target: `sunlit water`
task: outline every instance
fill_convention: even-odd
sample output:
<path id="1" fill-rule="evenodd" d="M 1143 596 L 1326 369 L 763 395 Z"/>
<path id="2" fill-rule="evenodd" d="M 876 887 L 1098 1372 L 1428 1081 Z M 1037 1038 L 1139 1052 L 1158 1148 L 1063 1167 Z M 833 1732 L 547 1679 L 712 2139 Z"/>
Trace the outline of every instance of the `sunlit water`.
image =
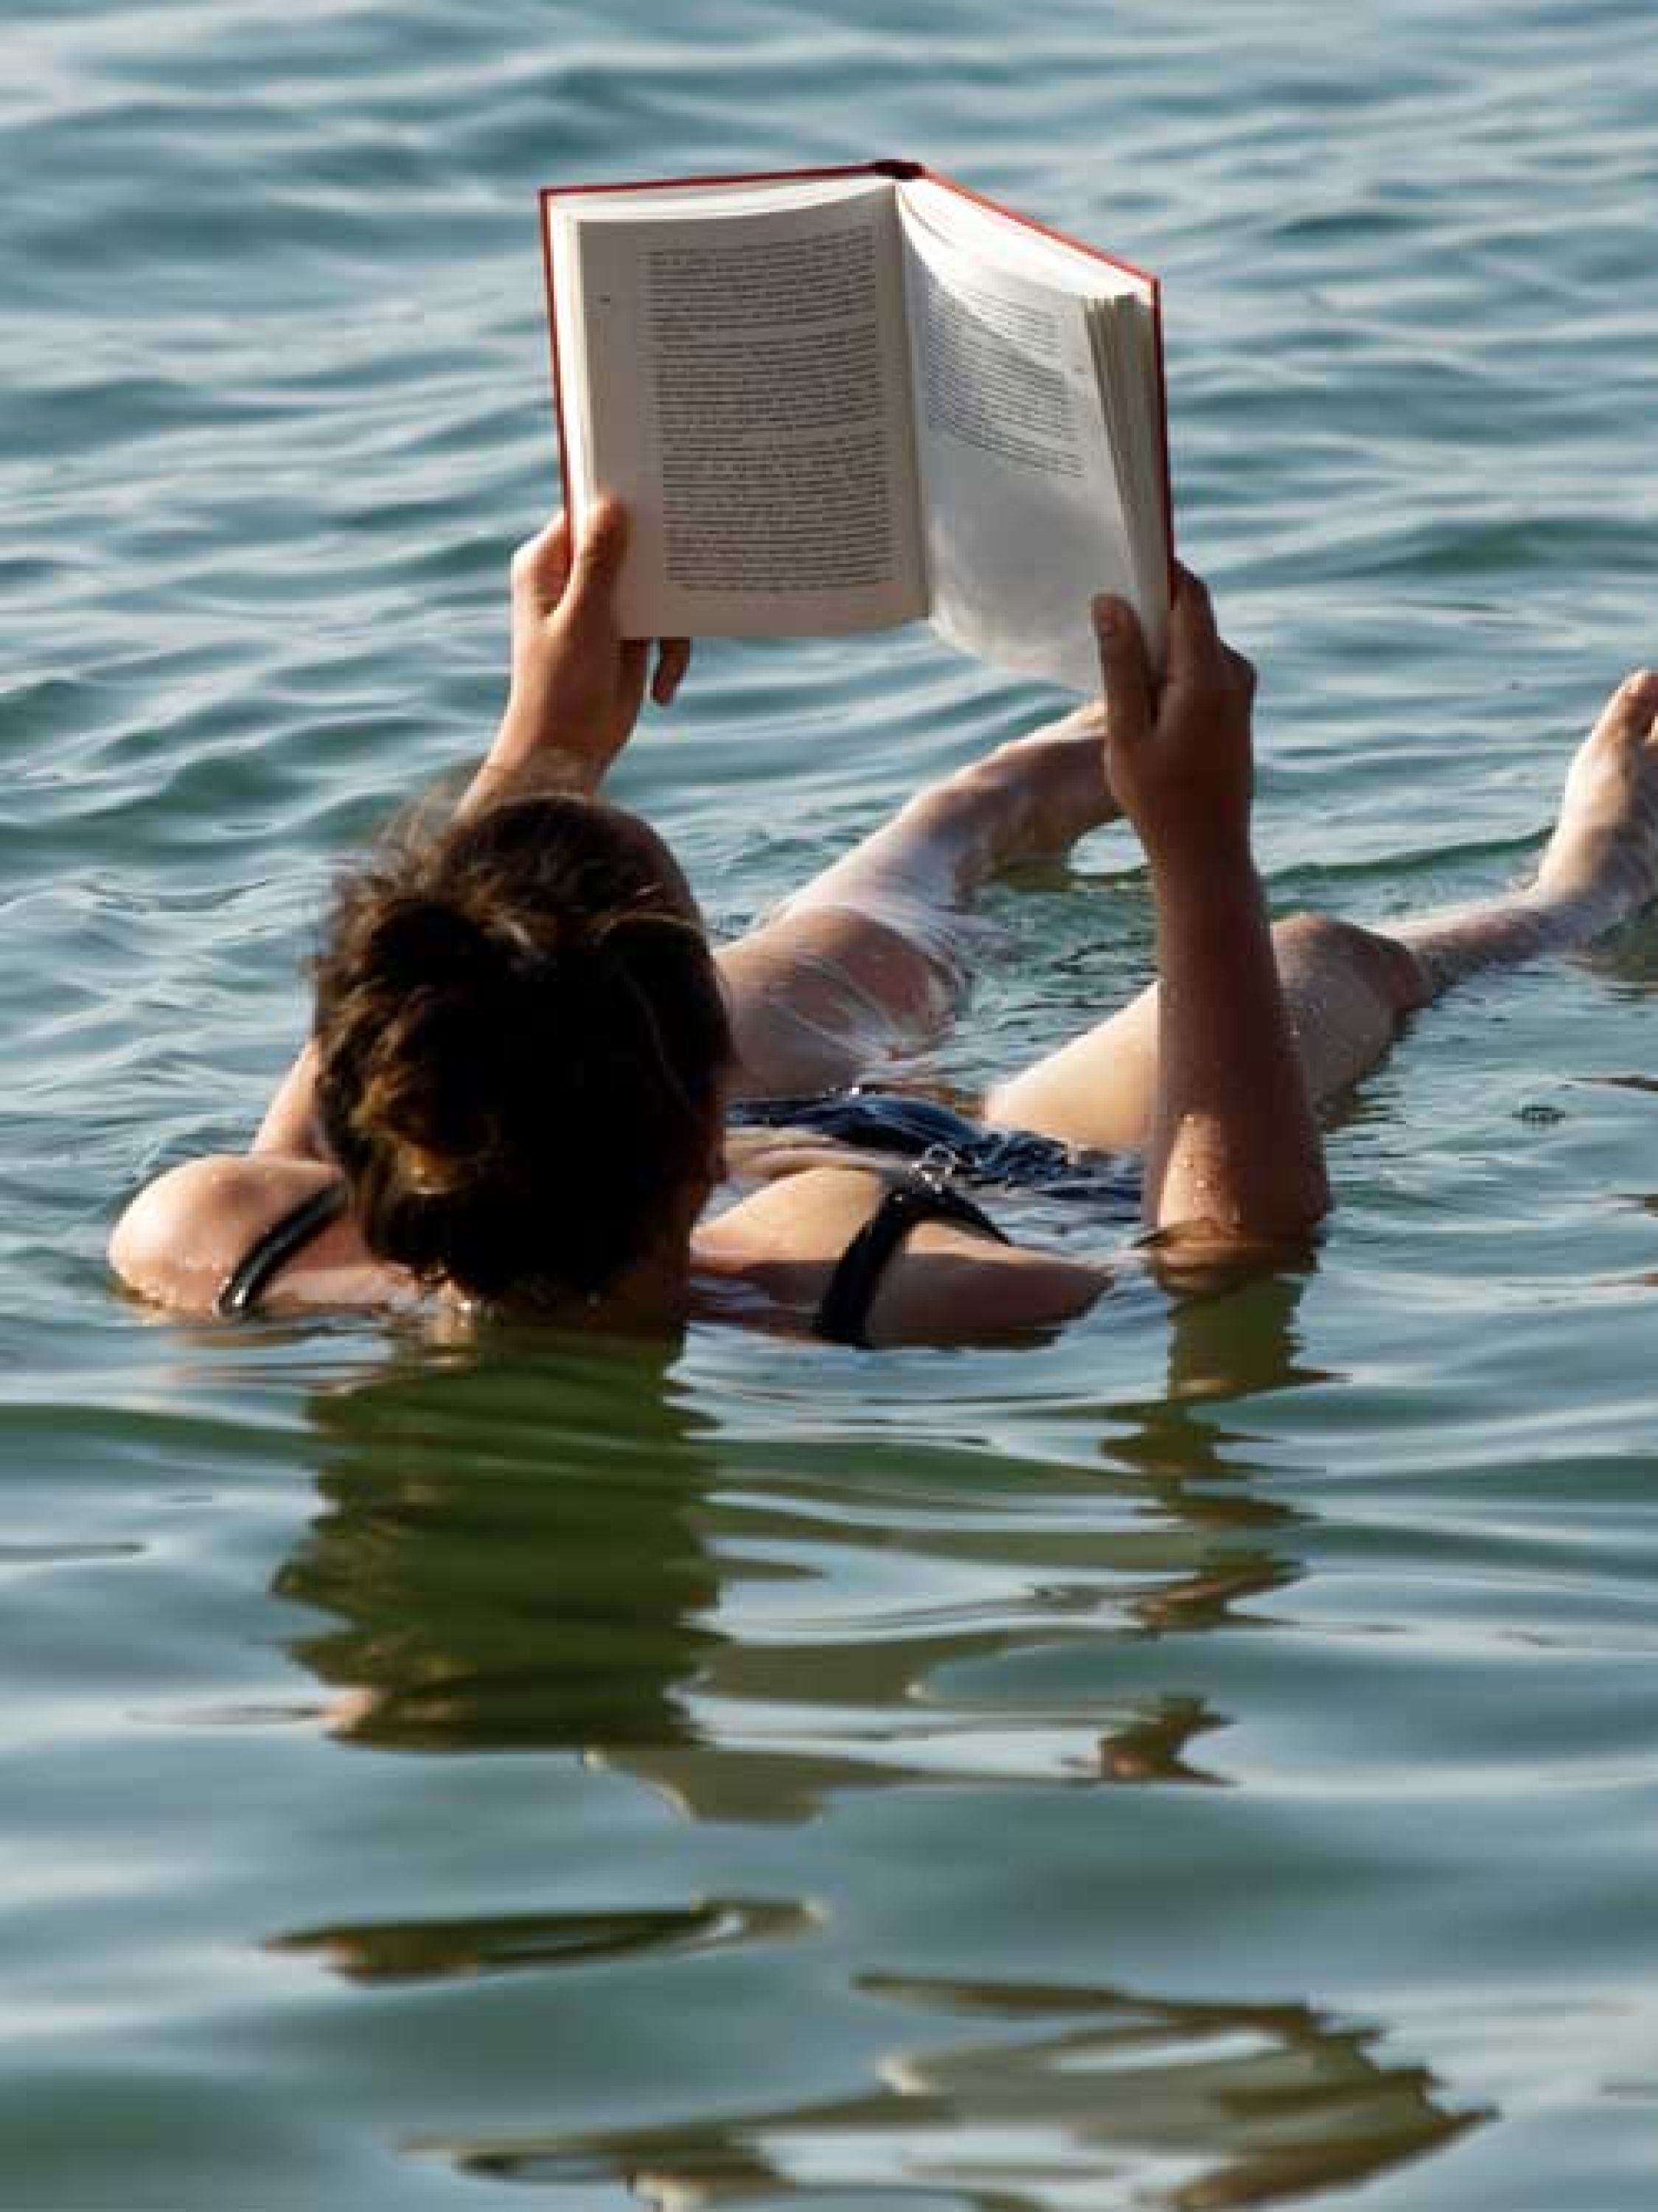
<path id="1" fill-rule="evenodd" d="M 245 1138 L 304 1018 L 295 964 L 330 867 L 393 803 L 471 754 L 499 699 L 503 561 L 553 492 L 532 190 L 542 181 L 919 155 L 1163 273 L 1181 540 L 1263 673 L 1260 844 L 1274 897 L 1381 918 L 1500 884 L 1534 858 L 1568 744 L 1617 673 L 1654 657 L 1654 131 L 1649 16 L 1631 0 L 1429 6 L 858 4 L 57 4 L 3 31 L 5 389 L 0 1382 L 4 1735 L 0 2199 L 33 2212 L 444 2206 L 1077 2208 L 1363 2203 L 1411 2212 L 1636 2212 L 1658 2167 L 1654 1355 L 1658 1345 L 1658 927 L 1637 927 L 1589 959 L 1482 984 L 1422 1018 L 1332 1130 L 1339 1210 L 1315 1274 L 1173 1313 L 1143 1284 L 1046 1348 L 873 1358 L 702 1330 L 668 1357 L 517 1341 L 449 1352 L 364 1322 L 222 1333 L 156 1321 L 110 1295 L 100 1253 L 112 1209 L 158 1165 Z M 908 633 L 851 647 L 714 649 L 619 778 L 677 842 L 720 929 L 738 928 L 925 776 L 1034 721 L 1044 703 Z M 1110 836 L 992 902 L 997 933 L 969 1024 L 938 1065 L 965 1081 L 1017 1064 L 1139 982 L 1148 948 L 1146 887 L 1130 847 Z"/>

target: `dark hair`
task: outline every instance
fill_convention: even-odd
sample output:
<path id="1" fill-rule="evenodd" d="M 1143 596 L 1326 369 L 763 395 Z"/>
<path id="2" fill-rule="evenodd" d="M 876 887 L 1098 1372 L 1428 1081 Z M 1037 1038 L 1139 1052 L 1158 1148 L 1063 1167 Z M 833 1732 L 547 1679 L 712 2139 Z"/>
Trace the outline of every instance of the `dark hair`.
<path id="1" fill-rule="evenodd" d="M 598 1292 L 649 1247 L 713 1158 L 731 1036 L 716 968 L 666 850 L 637 819 L 595 800 L 549 793 L 504 801 L 428 837 L 404 834 L 340 886 L 314 972 L 320 1125 L 350 1188 L 354 1215 L 372 1252 L 428 1281 L 443 1280 L 479 1297 L 540 1299 Z"/>

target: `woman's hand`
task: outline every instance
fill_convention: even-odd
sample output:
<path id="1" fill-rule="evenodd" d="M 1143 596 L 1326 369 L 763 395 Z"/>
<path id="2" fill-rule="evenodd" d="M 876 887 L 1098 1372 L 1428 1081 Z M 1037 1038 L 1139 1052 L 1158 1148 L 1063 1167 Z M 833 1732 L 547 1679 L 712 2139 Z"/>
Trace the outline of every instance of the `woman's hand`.
<path id="1" fill-rule="evenodd" d="M 596 503 L 575 545 L 564 513 L 519 549 L 513 561 L 511 676 L 508 704 L 479 783 L 491 791 L 522 775 L 562 770 L 579 790 L 593 793 L 633 732 L 644 698 L 650 649 L 645 641 L 623 640 L 616 628 L 613 599 L 627 541 L 627 515 L 618 501 L 606 498 Z M 659 706 L 670 704 L 689 660 L 688 640 L 661 641 L 650 694 Z"/>
<path id="2" fill-rule="evenodd" d="M 1193 573 L 1180 568 L 1169 621 L 1167 670 L 1160 685 L 1153 678 L 1139 620 L 1126 601 L 1103 597 L 1093 605 L 1105 695 L 1108 779 L 1112 792 L 1135 828 L 1153 865 L 1248 857 L 1253 775 L 1250 719 L 1255 680 L 1252 665 L 1218 637 L 1206 588 Z"/>

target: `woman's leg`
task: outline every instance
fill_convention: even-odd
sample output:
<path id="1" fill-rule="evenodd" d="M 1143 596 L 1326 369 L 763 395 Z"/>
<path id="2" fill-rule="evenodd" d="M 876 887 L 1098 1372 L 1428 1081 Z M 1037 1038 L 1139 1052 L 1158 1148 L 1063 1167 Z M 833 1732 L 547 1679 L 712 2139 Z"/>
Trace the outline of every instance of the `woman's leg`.
<path id="1" fill-rule="evenodd" d="M 1452 913 L 1403 922 L 1384 935 L 1327 917 L 1300 915 L 1276 926 L 1274 937 L 1284 996 L 1314 1099 L 1327 1099 L 1367 1073 L 1388 1051 L 1401 1017 L 1477 970 L 1587 945 L 1658 895 L 1658 678 L 1643 672 L 1615 690 L 1568 774 L 1558 821 L 1532 888 Z M 1150 1127 L 1157 1079 L 1157 995 L 1155 985 L 1116 1014 L 989 1093 L 985 1110 L 994 1120 L 1104 1150 L 1139 1149 Z"/>
<path id="2" fill-rule="evenodd" d="M 1273 939 L 1285 1006 L 1313 1098 L 1320 1102 L 1357 1079 L 1380 1060 L 1394 1037 L 1401 1014 L 1434 995 L 1417 960 L 1400 943 L 1333 918 L 1308 913 L 1275 924 Z M 1158 1077 L 1159 989 L 1153 984 L 1121 1011 L 987 1094 L 984 1112 L 995 1122 L 1048 1133 L 1070 1144 L 1111 1151 L 1141 1150 L 1151 1128 Z"/>
<path id="3" fill-rule="evenodd" d="M 932 1042 L 950 1022 L 966 978 L 963 915 L 982 884 L 1002 868 L 1066 850 L 1084 833 L 1117 817 L 1105 777 L 1102 711 L 1093 703 L 1029 737 L 1003 744 L 985 759 L 917 794 L 890 822 L 809 884 L 765 924 L 720 953 L 738 1051 L 738 1097 L 787 1096 L 843 1087 L 883 1061 Z"/>

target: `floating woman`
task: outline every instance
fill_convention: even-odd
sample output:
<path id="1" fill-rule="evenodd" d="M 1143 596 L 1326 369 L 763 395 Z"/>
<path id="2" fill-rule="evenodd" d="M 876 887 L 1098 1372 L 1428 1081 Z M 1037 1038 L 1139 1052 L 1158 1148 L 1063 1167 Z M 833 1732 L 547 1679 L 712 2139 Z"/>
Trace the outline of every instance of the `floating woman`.
<path id="1" fill-rule="evenodd" d="M 650 649 L 618 636 L 612 605 L 627 518 L 601 503 L 577 546 L 560 516 L 514 559 L 511 687 L 501 731 L 453 817 L 434 834 L 396 836 L 340 886 L 319 958 L 312 1042 L 281 1085 L 249 1152 L 178 1165 L 137 1194 L 112 1236 L 112 1267 L 136 1291 L 187 1315 L 422 1306 L 501 1312 L 572 1328 L 671 1334 L 697 1317 L 868 1346 L 1000 1340 L 1051 1328 L 1093 1306 L 1111 1287 L 1110 1267 L 1010 1237 L 980 1198 L 1046 1189 L 1149 1232 L 1153 1261 L 1178 1281 L 1301 1255 L 1330 1202 L 1315 1109 L 1379 1061 L 1406 1014 L 1473 970 L 1586 944 L 1658 894 L 1658 678 L 1641 672 L 1615 691 L 1569 772 L 1558 822 L 1531 888 L 1380 933 L 1311 914 L 1271 925 L 1250 847 L 1253 670 L 1219 638 L 1204 586 L 1181 571 L 1160 680 L 1126 605 L 1096 603 L 1104 700 L 930 787 L 748 937 L 716 951 L 679 866 L 653 829 L 599 796 L 643 705 Z M 1048 854 L 1123 815 L 1145 849 L 1155 911 L 1157 980 L 1134 1001 L 988 1092 L 979 1120 L 865 1080 L 937 1032 L 962 984 L 958 915 L 994 872 Z M 686 669 L 687 644 L 660 644 L 650 690 L 667 705 Z"/>

